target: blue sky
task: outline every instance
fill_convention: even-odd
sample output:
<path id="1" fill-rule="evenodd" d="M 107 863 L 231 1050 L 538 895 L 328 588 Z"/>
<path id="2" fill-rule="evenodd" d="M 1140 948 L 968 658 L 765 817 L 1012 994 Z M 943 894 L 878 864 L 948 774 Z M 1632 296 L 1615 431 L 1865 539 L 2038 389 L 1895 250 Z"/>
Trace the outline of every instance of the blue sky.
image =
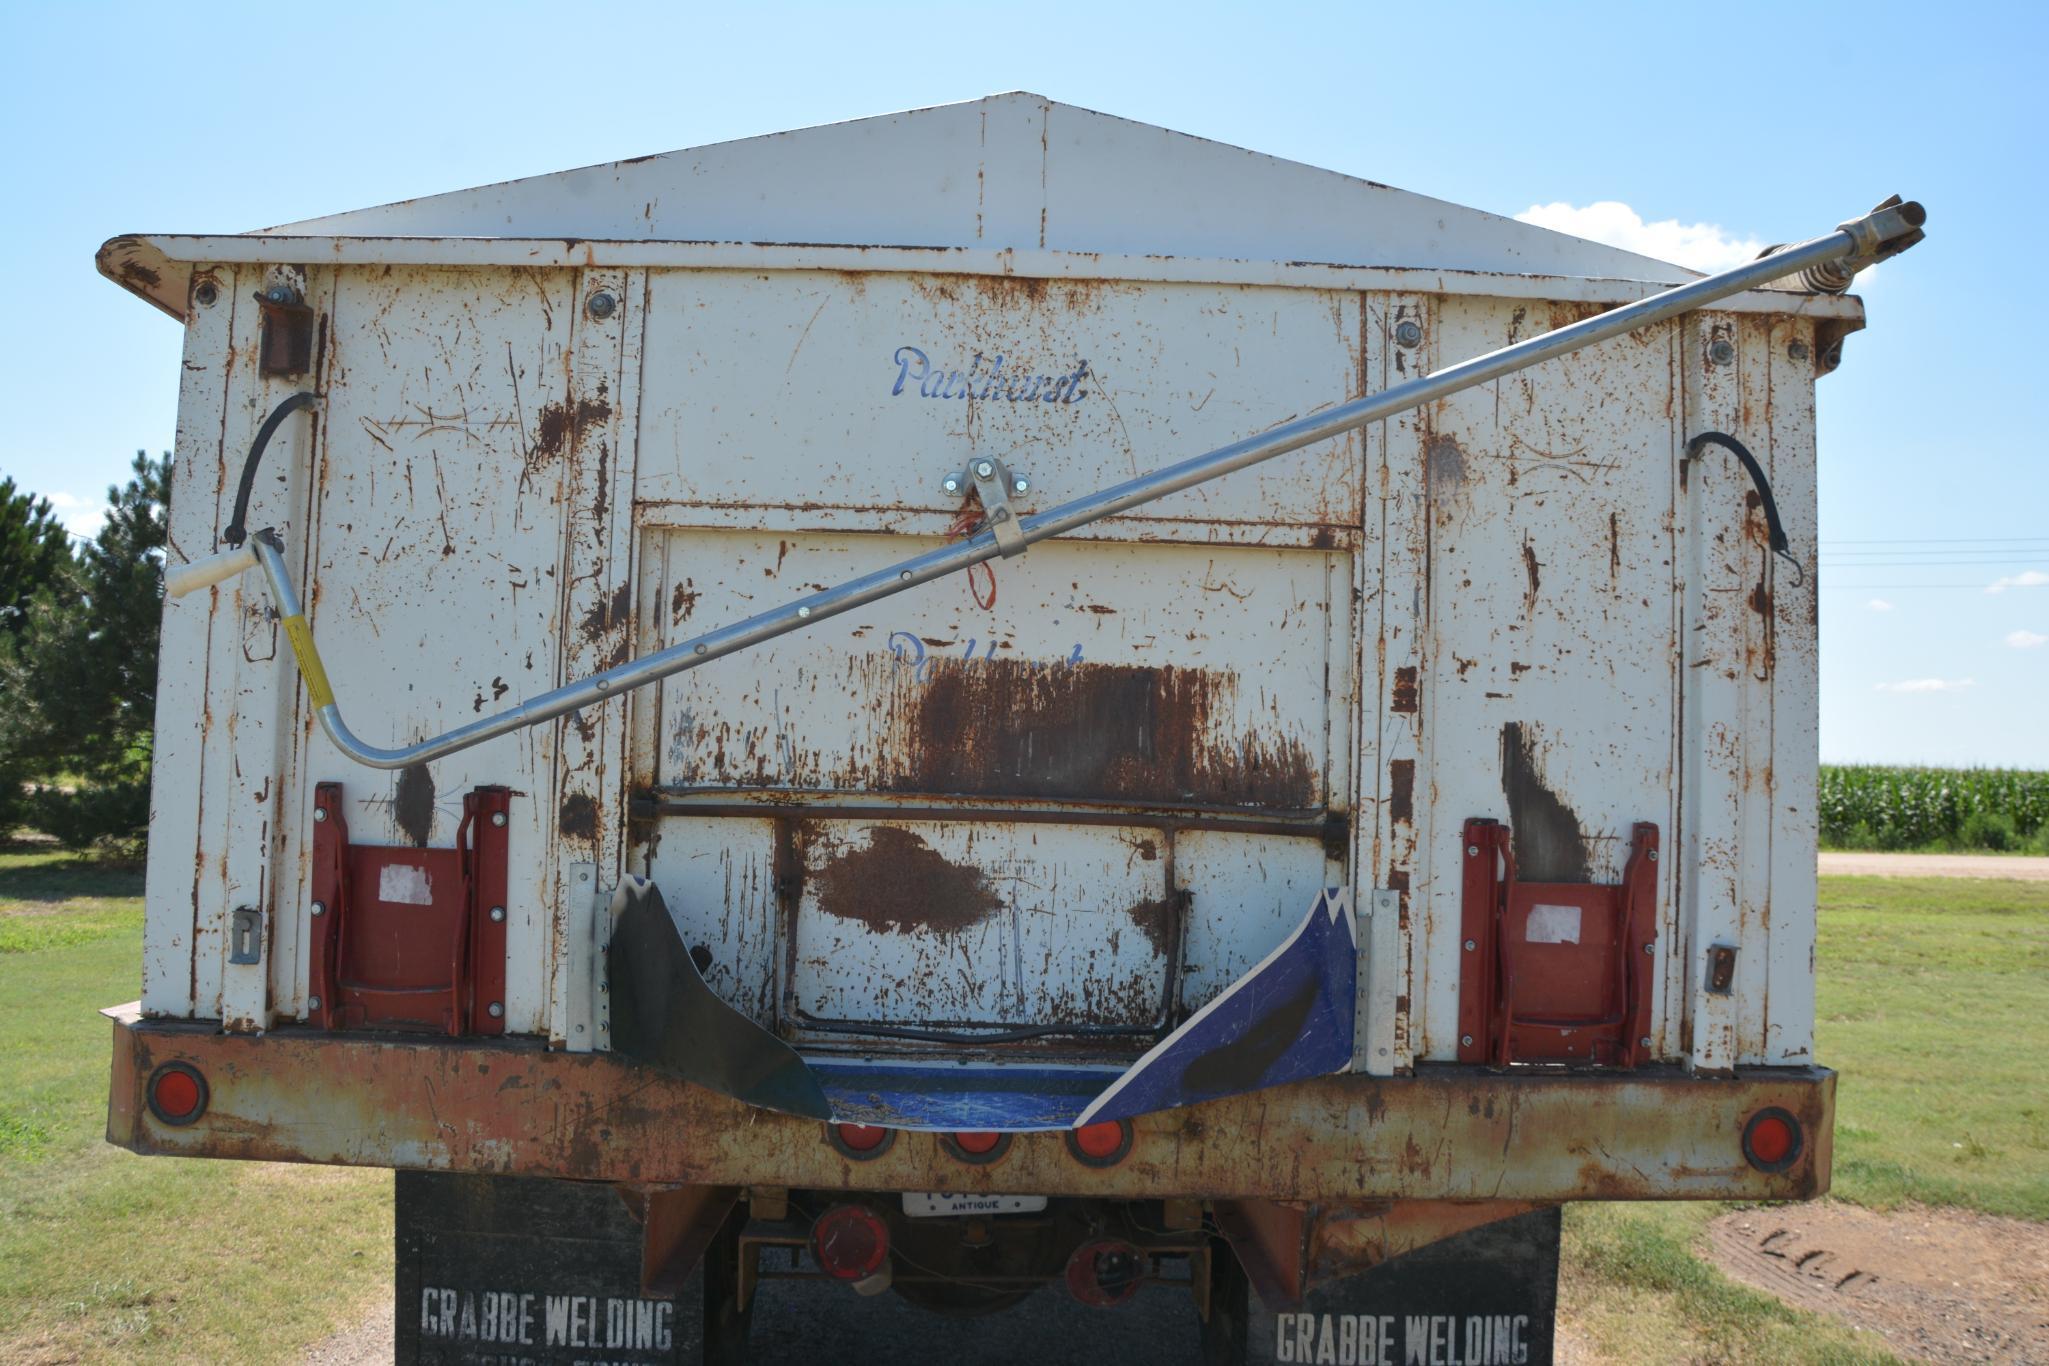
<path id="1" fill-rule="evenodd" d="M 479 6 L 9 6 L 1 17 L 5 256 L 14 266 L 0 337 L 0 470 L 89 518 L 136 449 L 170 446 L 178 369 L 178 326 L 96 276 L 92 254 L 104 238 L 127 231 L 236 231 L 435 191 L 838 119 L 1023 89 L 1507 214 L 1550 205 L 1548 221 L 1652 251 L 1703 253 L 1815 234 L 1896 189 L 1929 205 L 1931 238 L 1865 289 L 1871 324 L 1820 388 L 1824 758 L 2049 766 L 2049 463 L 2042 454 L 2034 228 L 2049 221 L 2040 90 L 2045 10 L 2017 5 L 1423 6 L 1203 5 Z"/>

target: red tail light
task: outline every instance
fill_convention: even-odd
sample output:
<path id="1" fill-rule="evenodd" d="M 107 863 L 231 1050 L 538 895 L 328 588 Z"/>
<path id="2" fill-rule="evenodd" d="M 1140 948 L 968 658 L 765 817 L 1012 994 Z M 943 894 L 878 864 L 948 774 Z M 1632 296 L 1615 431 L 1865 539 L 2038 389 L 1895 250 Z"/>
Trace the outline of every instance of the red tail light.
<path id="1" fill-rule="evenodd" d="M 827 1126 L 827 1134 L 834 1147 L 844 1155 L 858 1161 L 871 1160 L 881 1156 L 894 1145 L 895 1131 L 878 1126 L 842 1123 Z"/>
<path id="2" fill-rule="evenodd" d="M 995 1162 L 1007 1152 L 1011 1142 L 1011 1134 L 985 1131 L 964 1131 L 945 1135 L 943 1145 L 956 1159 L 974 1165 L 984 1165 Z"/>
<path id="3" fill-rule="evenodd" d="M 1121 1240 L 1104 1239 L 1084 1243 L 1070 1257 L 1065 1273 L 1065 1284 L 1077 1300 L 1093 1306 L 1108 1307 L 1122 1303 L 1134 1296 L 1146 1277 L 1146 1259 L 1137 1247 Z"/>
<path id="4" fill-rule="evenodd" d="M 866 1205 L 848 1203 L 831 1207 L 816 1220 L 811 1231 L 812 1250 L 821 1268 L 834 1279 L 852 1282 L 864 1280 L 882 1270 L 889 1257 L 889 1233 L 884 1220 Z"/>
<path id="5" fill-rule="evenodd" d="M 1109 1167 L 1117 1165 L 1128 1155 L 1133 1141 L 1131 1125 L 1125 1121 L 1105 1121 L 1069 1130 L 1066 1136 L 1070 1154 L 1085 1165 L 1096 1167 Z"/>
<path id="6" fill-rule="evenodd" d="M 180 1061 L 161 1065 L 152 1075 L 147 1085 L 146 1100 L 149 1108 L 156 1118 L 169 1125 L 180 1126 L 194 1122 L 205 1112 L 209 1099 L 209 1088 L 203 1076 L 196 1068 Z"/>
<path id="7" fill-rule="evenodd" d="M 1745 1158 L 1756 1169 L 1770 1173 L 1786 1170 L 1798 1160 L 1805 1144 L 1799 1120 L 1782 1108 L 1771 1107 L 1760 1111 L 1749 1120 L 1744 1129 L 1742 1145 Z"/>

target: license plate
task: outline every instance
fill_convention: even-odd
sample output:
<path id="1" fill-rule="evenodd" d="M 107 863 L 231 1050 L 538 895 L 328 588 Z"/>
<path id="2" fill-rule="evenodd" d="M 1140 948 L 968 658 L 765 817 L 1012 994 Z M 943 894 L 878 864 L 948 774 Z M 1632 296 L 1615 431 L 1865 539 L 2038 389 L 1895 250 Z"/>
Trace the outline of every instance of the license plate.
<path id="1" fill-rule="evenodd" d="M 1004 1195 L 904 1192 L 903 1197 L 905 1215 L 912 1217 L 937 1217 L 963 1215 L 990 1215 L 1041 1211 L 1047 1207 L 1048 1197 L 1036 1195 Z"/>

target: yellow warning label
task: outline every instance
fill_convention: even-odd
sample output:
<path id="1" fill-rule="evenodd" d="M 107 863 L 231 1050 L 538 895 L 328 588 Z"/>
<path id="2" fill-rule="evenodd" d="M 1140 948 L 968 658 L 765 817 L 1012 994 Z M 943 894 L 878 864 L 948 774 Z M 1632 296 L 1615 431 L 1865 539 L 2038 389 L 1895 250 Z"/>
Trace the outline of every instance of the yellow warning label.
<path id="1" fill-rule="evenodd" d="M 321 659 L 314 644 L 310 628 L 302 614 L 283 618 L 283 626 L 294 653 L 310 699 L 316 709 L 332 705 L 335 699 Z"/>

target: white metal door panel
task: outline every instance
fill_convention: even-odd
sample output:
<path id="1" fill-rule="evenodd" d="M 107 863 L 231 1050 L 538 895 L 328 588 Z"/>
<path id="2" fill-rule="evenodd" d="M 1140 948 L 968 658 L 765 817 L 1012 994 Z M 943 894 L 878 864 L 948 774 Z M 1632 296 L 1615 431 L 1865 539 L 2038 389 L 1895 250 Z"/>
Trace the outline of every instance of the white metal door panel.
<path id="1" fill-rule="evenodd" d="M 651 274 L 639 497 L 725 512 L 731 524 L 774 527 L 825 508 L 900 516 L 955 511 L 939 482 L 974 454 L 1004 456 L 1031 480 L 1025 510 L 1041 509 L 1359 394 L 1359 296 L 1321 291 L 988 277 L 795 272 L 671 271 Z M 1189 521 L 1265 527 L 1356 527 L 1360 487 L 1357 435 L 1351 435 L 1160 502 L 1145 525 Z M 1097 534 L 1112 538 L 1136 534 L 1133 520 L 1111 521 Z M 1208 539 L 1214 528 L 1180 527 L 1167 535 Z"/>
<path id="2" fill-rule="evenodd" d="M 1143 1027 L 1164 1022 L 1166 964 L 1177 932 L 1162 859 L 1148 832 L 1085 826 L 948 821 L 878 822 L 812 821 L 801 827 L 802 892 L 791 933 L 789 994 L 795 1019 L 939 1026 L 1010 1024 Z"/>
<path id="3" fill-rule="evenodd" d="M 1519 876 L 1527 881 L 1619 882 L 1633 824 L 1647 820 L 1672 833 L 1676 656 L 1672 517 L 1678 473 L 1678 341 L 1669 325 L 1617 339 L 1452 398 L 1430 411 L 1417 460 L 1428 488 L 1430 554 L 1428 686 L 1420 701 L 1427 784 L 1426 911 L 1415 923 L 1413 995 L 1420 1005 L 1418 1057 L 1454 1057 L 1461 968 L 1460 841 L 1464 819 L 1489 816 L 1512 824 Z M 1432 319 L 1435 347 L 1445 356 L 1475 355 L 1582 316 L 1579 307 L 1530 308 L 1505 301 L 1444 299 Z M 1662 1051 L 1662 1014 L 1654 1010 L 1653 1032 Z M 1659 955 L 1671 952 L 1670 933 L 1660 933 Z"/>
<path id="4" fill-rule="evenodd" d="M 583 439 L 597 414 L 577 408 L 603 399 L 569 394 L 567 359 L 578 305 L 570 272 L 389 270 L 340 272 L 328 336 L 328 383 L 315 491 L 307 613 L 353 727 L 371 744 L 393 744 L 440 732 L 559 683 L 565 585 L 563 502 L 576 463 L 598 457 Z M 506 1026 L 512 1033 L 545 1030 L 546 984 L 553 941 L 556 727 L 543 727 L 495 740 L 420 769 L 377 774 L 346 761 L 316 732 L 305 746 L 295 808 L 303 878 L 315 783 L 342 780 L 352 841 L 446 846 L 454 839 L 464 794 L 476 785 L 505 784 L 517 791 L 511 814 Z"/>
<path id="5" fill-rule="evenodd" d="M 1187 894 L 1179 1001 L 1184 1012 L 1196 1011 L 1281 945 L 1298 927 L 1322 887 L 1347 883 L 1345 867 L 1327 860 L 1321 841 L 1311 837 L 1282 837 L 1186 828 L 1173 834 L 1172 854 L 1175 884 Z"/>

